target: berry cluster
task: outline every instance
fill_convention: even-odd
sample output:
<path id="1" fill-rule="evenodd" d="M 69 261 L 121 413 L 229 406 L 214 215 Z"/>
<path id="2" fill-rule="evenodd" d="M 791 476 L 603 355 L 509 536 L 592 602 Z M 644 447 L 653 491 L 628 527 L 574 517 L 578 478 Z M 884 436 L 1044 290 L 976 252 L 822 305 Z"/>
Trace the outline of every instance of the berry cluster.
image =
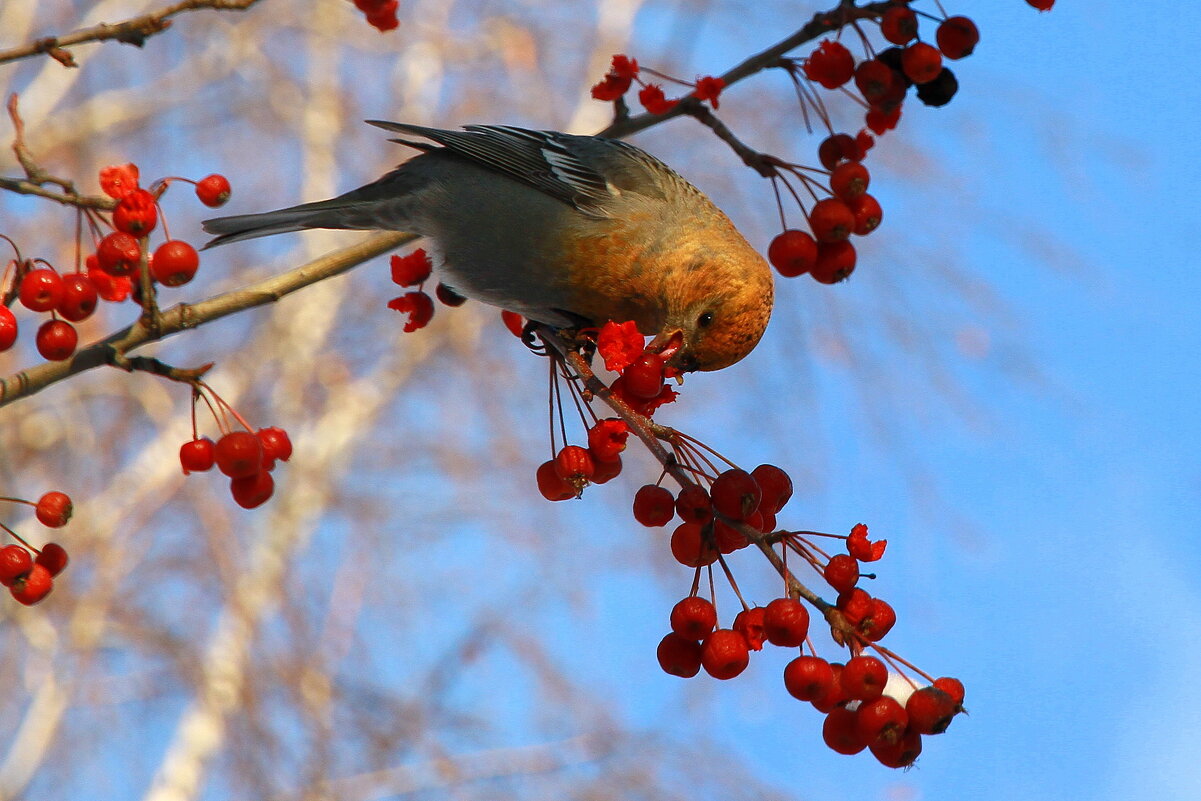
<path id="1" fill-rule="evenodd" d="M 62 546 L 52 542 L 36 549 L 5 524 L 0 523 L 0 527 L 18 542 L 0 548 L 0 585 L 5 586 L 19 603 L 29 606 L 42 601 L 53 590 L 54 578 L 68 565 L 68 553 Z M 0 498 L 0 500 L 33 506 L 38 521 L 49 528 L 62 528 L 69 520 L 73 511 L 73 505 L 69 496 L 61 491 L 49 491 L 36 502 L 15 498 Z"/>
<path id="2" fill-rule="evenodd" d="M 822 738 L 838 753 L 853 754 L 868 748 L 887 767 L 905 767 L 913 762 L 921 752 L 921 735 L 942 733 L 962 709 L 963 687 L 955 679 L 926 677 L 922 687 L 904 671 L 917 669 L 878 643 L 897 622 L 892 606 L 857 586 L 862 576 L 859 563 L 879 560 L 887 542 L 868 540 L 866 525 L 856 525 L 845 539 L 847 553 L 828 556 L 812 542 L 813 532 L 775 531 L 776 517 L 792 494 L 792 481 L 785 471 L 765 463 L 750 473 L 733 467 L 712 478 L 709 488 L 687 482 L 676 495 L 660 485 L 644 485 L 635 496 L 632 515 L 645 526 L 665 526 L 677 517 L 681 520 L 671 536 L 671 551 L 677 562 L 696 569 L 692 592 L 672 608 L 669 633 L 660 641 L 656 655 L 664 672 L 689 679 L 702 670 L 720 680 L 735 678 L 747 668 L 752 652 L 762 650 L 764 643 L 800 651 L 783 671 L 786 692 L 826 715 Z M 799 599 L 802 589 L 752 608 L 738 595 L 742 607 L 728 628 L 720 626 L 716 604 L 697 595 L 702 569 L 719 562 L 736 594 L 738 590 L 723 556 L 749 545 L 746 526 L 780 546 L 784 555 L 794 552 L 815 568 L 838 594 L 835 605 L 807 596 L 824 614 L 836 645 L 848 647 L 852 655 L 844 664 L 819 657 L 810 638 L 810 615 Z M 862 653 L 866 648 L 876 649 L 880 658 Z"/>
<path id="3" fill-rule="evenodd" d="M 608 322 L 598 331 L 584 332 L 585 336 L 595 336 L 589 343 L 603 359 L 607 369 L 619 375 L 608 388 L 611 397 L 622 404 L 631 412 L 649 420 L 657 408 L 676 399 L 679 394 L 664 382 L 676 374 L 666 363 L 680 344 L 671 342 L 661 352 L 646 351 L 645 339 L 632 321 L 623 323 Z M 539 466 L 536 475 L 538 487 L 545 499 L 556 501 L 578 497 L 589 483 L 602 484 L 617 476 L 622 468 L 620 456 L 625 447 L 630 430 L 626 421 L 614 418 L 600 419 L 593 416 L 592 422 L 585 421 L 588 447 L 566 444 L 557 450 L 552 442 L 555 457 Z M 516 314 L 504 320 L 515 334 L 522 321 Z"/>
<path id="4" fill-rule="evenodd" d="M 364 14 L 367 22 L 381 32 L 385 32 L 396 29 L 399 25 L 397 14 L 399 0 L 353 0 L 355 7 Z"/>
<path id="5" fill-rule="evenodd" d="M 633 518 L 646 527 L 663 527 L 676 522 L 668 542 L 674 560 L 695 571 L 690 593 L 671 610 L 669 633 L 659 642 L 658 663 L 669 674 L 689 678 L 704 671 L 717 679 L 731 679 L 742 673 L 765 643 L 800 651 L 784 671 L 785 690 L 827 715 L 822 736 L 833 750 L 850 754 L 869 748 L 879 761 L 894 768 L 911 764 L 921 751 L 921 736 L 942 732 L 962 709 L 963 689 L 955 679 L 933 679 L 880 643 L 898 619 L 891 605 L 861 587 L 861 565 L 882 559 L 888 542 L 869 539 L 867 526 L 858 524 L 845 536 L 777 529 L 777 517 L 793 495 L 792 478 L 781 468 L 766 463 L 746 472 L 691 437 L 650 422 L 657 407 L 675 400 L 677 393 L 665 384 L 673 372 L 666 365 L 676 344 L 669 341 L 661 351 L 648 350 L 634 323 L 608 323 L 597 331 L 584 331 L 584 352 L 591 346 L 617 378 L 608 386 L 608 401 L 621 418 L 584 418 L 592 393 L 579 391 L 560 360 L 558 375 L 568 378 L 587 431 L 587 445 L 551 445 L 554 457 L 540 465 L 536 474 L 538 489 L 551 502 L 578 497 L 587 485 L 605 483 L 621 471 L 621 455 L 630 433 L 668 443 L 673 451 L 660 457 L 666 469 L 658 482 L 643 486 L 633 495 Z M 753 544 L 766 553 L 784 581 L 786 593 L 762 606 L 751 607 L 743 598 L 725 557 Z M 810 636 L 810 614 L 802 599 L 818 609 L 829 625 L 834 644 L 850 651 L 846 663 L 819 658 Z M 831 605 L 799 583 L 787 564 L 790 556 L 811 567 L 838 595 Z M 713 565 L 721 569 L 742 608 L 725 627 L 719 623 Z M 847 552 L 830 555 L 817 544 L 819 538 L 838 539 Z M 524 334 L 520 318 L 513 315 L 505 321 L 515 335 Z M 681 486 L 675 494 L 661 484 L 669 473 Z M 700 596 L 701 576 L 707 575 L 711 600 Z M 718 470 L 715 460 L 730 466 Z M 562 403 L 552 395 L 552 407 Z"/>
<path id="6" fill-rule="evenodd" d="M 830 284 L 846 279 L 856 267 L 856 250 L 848 238 L 852 235 L 864 236 L 877 228 L 883 218 L 880 204 L 867 190 L 871 176 L 862 162 L 877 137 L 897 126 L 908 90 L 913 86 L 920 101 L 933 107 L 947 104 L 958 89 L 957 78 L 942 61 L 960 59 L 972 53 L 980 38 L 975 24 L 965 16 L 951 16 L 940 20 L 934 36 L 937 47 L 919 38 L 919 14 L 906 2 L 898 2 L 883 12 L 879 20 L 881 35 L 892 46 L 874 53 L 860 30 L 869 57 L 857 62 L 849 48 L 837 41 L 824 39 L 806 59 L 782 62 L 798 89 L 798 97 L 830 127 L 831 133 L 819 146 L 818 156 L 824 170 L 779 162 L 774 164 L 799 180 L 815 200 L 806 212 L 810 231 L 786 228 L 769 244 L 768 259 L 782 276 L 793 277 L 808 273 L 818 282 Z M 843 90 L 852 82 L 866 108 L 865 128 L 856 135 L 834 132 L 819 95 L 811 88 L 814 83 L 828 90 Z M 783 181 L 803 211 L 806 206 L 783 174 L 772 177 Z M 827 175 L 825 185 L 809 173 Z"/>
<path id="7" fill-rule="evenodd" d="M 51 264 L 40 259 L 24 260 L 14 242 L 1 235 L 16 250 L 16 258 L 9 262 L 1 285 L 6 288 L 0 312 L 0 351 L 10 349 L 18 337 L 17 319 L 9 307 L 14 298 L 30 311 L 51 314 L 38 328 L 35 338 L 36 349 L 46 360 L 63 361 L 73 356 L 78 344 L 78 334 L 73 324 L 84 321 L 94 313 L 100 299 L 117 303 L 139 293 L 133 278 L 144 265 L 152 281 L 171 288 L 187 283 L 195 274 L 200 261 L 196 249 L 186 242 L 168 238 L 151 254 L 148 249 L 149 235 L 158 224 L 160 213 L 158 201 L 172 180 L 194 183 L 197 196 L 206 206 L 219 207 L 229 198 L 230 185 L 222 175 L 211 175 L 195 183 L 178 177 L 158 181 L 148 190 L 139 187 L 137 166 L 130 164 L 103 168 L 98 176 L 102 191 L 117 202 L 109 220 L 90 210 L 83 211 L 96 239 L 95 252 L 85 258 L 86 272 L 59 273 Z M 101 226 L 113 228 L 112 232 L 100 237 Z"/>
<path id="8" fill-rule="evenodd" d="M 603 101 L 617 101 L 623 98 L 635 81 L 642 87 L 638 94 L 639 101 L 648 112 L 658 115 L 669 113 L 683 98 L 668 98 L 661 84 L 645 82 L 639 75 L 644 72 L 660 79 L 691 88 L 690 96 L 702 102 L 709 102 L 715 110 L 719 107 L 719 97 L 726 84 L 722 78 L 713 76 L 698 77 L 693 83 L 639 65 L 637 60 L 621 54 L 617 54 L 612 57 L 610 69 L 603 79 L 591 88 L 592 98 Z"/>
<path id="9" fill-rule="evenodd" d="M 193 438 L 181 445 L 179 453 L 180 462 L 185 475 L 195 472 L 206 472 L 216 465 L 219 471 L 230 478 L 231 495 L 237 504 L 246 509 L 256 508 L 268 500 L 274 492 L 274 482 L 271 473 L 278 461 L 288 461 L 293 451 L 290 439 L 283 429 L 276 427 L 253 429 L 241 415 L 202 381 L 196 379 L 192 399 Z M 221 434 L 215 443 L 211 438 L 199 436 L 196 424 L 196 404 L 202 400 L 213 416 Z"/>

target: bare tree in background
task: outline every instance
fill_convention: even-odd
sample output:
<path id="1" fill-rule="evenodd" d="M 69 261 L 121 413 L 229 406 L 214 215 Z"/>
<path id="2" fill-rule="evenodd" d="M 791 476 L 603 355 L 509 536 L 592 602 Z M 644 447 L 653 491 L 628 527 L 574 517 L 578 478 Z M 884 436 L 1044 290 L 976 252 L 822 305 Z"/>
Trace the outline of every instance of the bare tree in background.
<path id="1" fill-rule="evenodd" d="M 438 313 L 427 331 L 403 337 L 383 303 L 396 292 L 383 268 L 368 267 L 159 344 L 151 352 L 174 365 L 218 361 L 208 380 L 249 419 L 288 427 L 297 451 L 269 504 L 249 514 L 234 507 L 212 477 L 180 475 L 176 449 L 191 436 L 186 390 L 148 374 L 95 369 L 23 400 L 0 417 L 3 487 L 35 494 L 48 486 L 69 487 L 76 500 L 71 573 L 48 603 L 31 610 L 0 603 L 0 681 L 12 691 L 0 697 L 0 798 L 137 797 L 158 801 L 204 798 L 768 798 L 776 792 L 709 748 L 704 734 L 685 741 L 631 722 L 609 693 L 639 678 L 621 675 L 599 689 L 553 646 L 566 636 L 594 664 L 606 664 L 611 630 L 580 636 L 575 627 L 594 626 L 604 575 L 662 573 L 677 592 L 684 583 L 627 515 L 631 489 L 659 474 L 648 455 L 630 459 L 623 489 L 597 488 L 567 509 L 536 501 L 532 471 L 545 457 L 545 368 L 501 328 L 494 310 L 476 305 Z M 796 15 L 791 3 L 717 5 L 703 0 L 404 2 L 398 31 L 380 35 L 348 3 L 263 1 L 243 11 L 200 9 L 179 14 L 137 48 L 109 40 L 71 46 L 72 70 L 57 53 L 0 64 L 0 89 L 19 94 L 27 144 L 56 174 L 90 178 L 100 166 L 135 160 L 146 176 L 227 174 L 239 212 L 331 196 L 374 177 L 408 154 L 359 121 L 380 117 L 445 127 L 479 121 L 592 133 L 612 122 L 612 105 L 592 101 L 586 90 L 633 41 L 664 70 L 689 76 L 727 66 L 692 48 L 701 27 L 745 24 L 737 39 L 749 53 L 782 35 L 749 24 Z M 766 352 L 795 354 L 799 374 L 832 362 L 849 367 L 858 388 L 910 398 L 916 381 L 971 409 L 933 342 L 975 343 L 963 320 L 998 306 L 985 287 L 967 277 L 925 318 L 897 305 L 901 282 L 883 275 L 856 298 L 834 293 L 780 309 Z M 639 140 L 708 190 L 763 247 L 778 228 L 770 189 L 706 129 L 682 118 Z M 252 283 L 362 238 L 356 234 L 313 232 L 287 240 L 204 255 L 198 280 L 178 293 L 190 302 Z M 152 1 L 42 3 L 12 0 L 0 7 L 0 49 L 161 10 Z M 2 193 L 0 231 L 54 263 L 74 262 L 73 216 L 48 201 Z M 799 118 L 780 125 L 787 90 L 772 86 L 726 100 L 739 127 L 763 152 L 813 151 Z M 798 407 L 762 408 L 776 381 L 765 360 L 739 368 L 750 389 L 743 398 L 700 378 L 688 388 L 698 406 L 725 404 L 730 417 L 758 416 L 772 429 Z M 174 235 L 197 242 L 204 209 L 178 191 L 164 200 Z M 91 342 L 131 322 L 131 305 L 113 305 L 80 326 L 81 342 Z M 792 431 L 782 462 L 820 453 L 821 433 Z M 923 366 L 925 377 L 904 376 L 880 348 Z M 37 357 L 20 345 L 3 373 Z"/>

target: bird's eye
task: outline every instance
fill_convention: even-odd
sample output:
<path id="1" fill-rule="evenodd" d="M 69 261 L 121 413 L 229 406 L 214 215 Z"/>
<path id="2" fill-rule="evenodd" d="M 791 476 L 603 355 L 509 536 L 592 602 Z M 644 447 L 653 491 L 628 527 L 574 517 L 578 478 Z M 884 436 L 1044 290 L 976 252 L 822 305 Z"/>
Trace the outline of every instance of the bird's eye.
<path id="1" fill-rule="evenodd" d="M 697 320 L 697 325 L 702 328 L 707 327 L 713 322 L 714 316 L 712 312 L 706 311 L 699 316 Z"/>

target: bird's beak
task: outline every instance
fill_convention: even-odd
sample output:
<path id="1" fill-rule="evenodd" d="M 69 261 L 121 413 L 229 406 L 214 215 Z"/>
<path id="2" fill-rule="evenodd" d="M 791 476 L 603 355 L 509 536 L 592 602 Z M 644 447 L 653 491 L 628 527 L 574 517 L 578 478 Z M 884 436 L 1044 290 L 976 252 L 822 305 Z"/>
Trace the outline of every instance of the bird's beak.
<path id="1" fill-rule="evenodd" d="M 662 356 L 665 361 L 670 361 L 679 351 L 683 345 L 683 331 L 679 329 L 664 331 L 658 334 L 645 348 L 645 352 L 652 353 L 657 353 Z"/>
<path id="2" fill-rule="evenodd" d="M 682 330 L 676 329 L 662 332 L 649 343 L 646 348 L 647 352 L 657 353 L 663 357 L 666 365 L 666 377 L 682 379 L 682 373 L 696 369 L 693 358 L 684 349 L 684 335 Z"/>

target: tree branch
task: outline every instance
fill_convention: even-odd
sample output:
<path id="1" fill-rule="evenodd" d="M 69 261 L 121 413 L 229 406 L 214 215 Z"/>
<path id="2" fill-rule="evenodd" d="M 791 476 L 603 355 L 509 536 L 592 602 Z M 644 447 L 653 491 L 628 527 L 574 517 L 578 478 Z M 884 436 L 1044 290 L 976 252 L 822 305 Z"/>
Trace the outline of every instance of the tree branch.
<path id="1" fill-rule="evenodd" d="M 720 76 L 727 87 L 766 69 L 774 67 L 785 54 L 808 42 L 858 19 L 875 19 L 891 6 L 892 2 L 873 2 L 859 8 L 848 2 L 842 2 L 838 7 L 832 10 L 815 14 L 812 20 L 788 37 L 758 53 L 749 57 Z M 695 109 L 702 104 L 696 97 L 685 97 L 669 111 L 663 114 L 644 113 L 617 119 L 596 135 L 611 138 L 623 138 L 671 118 L 683 115 L 697 116 Z"/>
<path id="2" fill-rule="evenodd" d="M 89 42 L 112 40 L 141 47 L 148 37 L 166 30 L 172 24 L 170 18 L 180 13 L 207 8 L 218 10 L 245 10 L 260 0 L 181 0 L 157 11 L 146 14 L 115 24 L 103 23 L 62 36 L 44 37 L 26 45 L 0 51 L 0 64 L 42 54 L 48 55 L 66 67 L 77 67 L 76 61 L 66 47 Z"/>
<path id="3" fill-rule="evenodd" d="M 100 366 L 117 363 L 119 357 L 134 349 L 187 329 L 195 328 L 228 315 L 275 301 L 297 290 L 347 271 L 366 261 L 417 239 L 415 234 L 381 231 L 354 245 L 335 251 L 285 273 L 265 279 L 249 286 L 213 297 L 195 304 L 179 304 L 161 313 L 157 331 L 152 333 L 141 320 L 99 341 L 80 349 L 71 359 L 60 362 L 50 362 L 20 371 L 0 380 L 0 407 L 31 395 L 69 376 Z"/>

